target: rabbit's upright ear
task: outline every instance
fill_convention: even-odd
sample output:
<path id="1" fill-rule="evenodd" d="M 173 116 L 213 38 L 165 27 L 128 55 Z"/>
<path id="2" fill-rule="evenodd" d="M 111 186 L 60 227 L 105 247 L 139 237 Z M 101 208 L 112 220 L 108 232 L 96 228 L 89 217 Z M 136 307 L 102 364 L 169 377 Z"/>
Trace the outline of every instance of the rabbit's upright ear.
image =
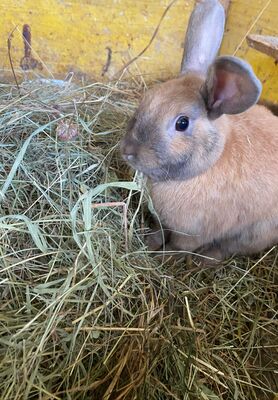
<path id="1" fill-rule="evenodd" d="M 200 0 L 193 11 L 190 17 L 185 39 L 185 45 L 181 69 L 181 73 L 196 72 L 206 75 L 208 68 L 212 63 L 216 57 L 221 44 L 224 32 L 225 18 L 225 14 L 223 6 L 219 2 L 218 0 Z"/>
<path id="2" fill-rule="evenodd" d="M 257 78 L 249 64 L 239 58 L 231 56 L 223 56 L 216 59 L 214 63 L 210 66 L 204 88 L 204 96 L 208 111 L 208 116 L 212 119 L 217 118 L 223 114 L 235 114 L 240 113 L 246 110 L 258 101 L 262 88 L 261 82 Z"/>

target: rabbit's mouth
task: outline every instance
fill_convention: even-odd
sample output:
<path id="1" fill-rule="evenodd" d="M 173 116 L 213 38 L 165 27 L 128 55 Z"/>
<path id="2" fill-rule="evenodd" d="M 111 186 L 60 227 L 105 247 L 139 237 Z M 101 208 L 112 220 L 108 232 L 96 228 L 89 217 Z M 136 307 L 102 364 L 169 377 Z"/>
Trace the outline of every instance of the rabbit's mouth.
<path id="1" fill-rule="evenodd" d="M 136 157 L 129 155 L 123 154 L 123 158 L 131 168 L 141 173 L 150 179 L 156 181 L 160 181 L 161 179 L 161 174 L 162 176 L 160 169 L 156 167 L 149 167 L 145 164 L 144 166 L 141 162 L 140 163 Z"/>
<path id="2" fill-rule="evenodd" d="M 185 165 L 180 165 L 179 163 L 171 164 L 164 165 L 156 167 L 148 167 L 141 164 L 135 162 L 133 163 L 129 162 L 128 164 L 134 169 L 138 171 L 144 175 L 153 182 L 179 181 L 190 179 L 192 176 L 192 168 L 186 168 Z"/>
<path id="3" fill-rule="evenodd" d="M 130 155 L 123 155 L 123 158 L 131 168 L 141 173 L 142 173 L 151 179 L 153 168 L 148 168 L 145 166 L 144 168 L 142 165 L 135 157 L 131 157 Z"/>

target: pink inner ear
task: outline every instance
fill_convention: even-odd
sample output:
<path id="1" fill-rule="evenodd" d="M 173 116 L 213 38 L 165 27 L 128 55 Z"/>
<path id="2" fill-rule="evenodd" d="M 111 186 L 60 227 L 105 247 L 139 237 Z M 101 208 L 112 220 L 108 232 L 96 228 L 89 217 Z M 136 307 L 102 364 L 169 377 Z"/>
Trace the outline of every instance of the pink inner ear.
<path id="1" fill-rule="evenodd" d="M 216 71 L 215 79 L 214 98 L 214 103 L 218 102 L 216 101 L 221 101 L 233 98 L 238 92 L 237 83 L 237 75 L 233 73 L 222 70 L 217 70 L 219 71 Z"/>

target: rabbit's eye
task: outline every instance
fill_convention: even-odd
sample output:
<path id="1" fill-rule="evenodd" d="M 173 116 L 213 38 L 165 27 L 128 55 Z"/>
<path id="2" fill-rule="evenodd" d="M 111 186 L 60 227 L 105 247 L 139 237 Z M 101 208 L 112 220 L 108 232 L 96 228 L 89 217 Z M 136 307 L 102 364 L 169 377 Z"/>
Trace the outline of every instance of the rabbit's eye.
<path id="1" fill-rule="evenodd" d="M 186 131 L 189 125 L 189 118 L 185 116 L 180 116 L 177 120 L 175 126 L 176 131 L 180 131 L 181 132 Z"/>

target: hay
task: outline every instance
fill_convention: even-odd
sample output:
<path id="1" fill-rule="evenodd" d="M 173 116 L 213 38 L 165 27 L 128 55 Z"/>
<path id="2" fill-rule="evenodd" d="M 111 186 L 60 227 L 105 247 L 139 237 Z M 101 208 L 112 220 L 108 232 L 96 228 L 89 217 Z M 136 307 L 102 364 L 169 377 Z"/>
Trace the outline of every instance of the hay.
<path id="1" fill-rule="evenodd" d="M 163 264 L 151 257 L 143 243 L 144 220 L 141 212 L 148 197 L 127 170 L 118 153 L 118 142 L 136 105 L 137 89 L 120 84 L 106 85 L 96 83 L 79 88 L 70 83 L 55 85 L 45 81 L 22 84 L 19 93 L 13 85 L 0 85 L 0 133 L 1 137 L 0 168 L 1 209 L 0 228 L 1 297 L 0 314 L 0 399 L 149 399 L 272 399 L 277 391 L 277 290 L 276 249 L 272 249 L 257 259 L 231 259 L 221 268 L 201 269 L 192 261 Z M 64 140 L 68 127 L 74 140 Z"/>

